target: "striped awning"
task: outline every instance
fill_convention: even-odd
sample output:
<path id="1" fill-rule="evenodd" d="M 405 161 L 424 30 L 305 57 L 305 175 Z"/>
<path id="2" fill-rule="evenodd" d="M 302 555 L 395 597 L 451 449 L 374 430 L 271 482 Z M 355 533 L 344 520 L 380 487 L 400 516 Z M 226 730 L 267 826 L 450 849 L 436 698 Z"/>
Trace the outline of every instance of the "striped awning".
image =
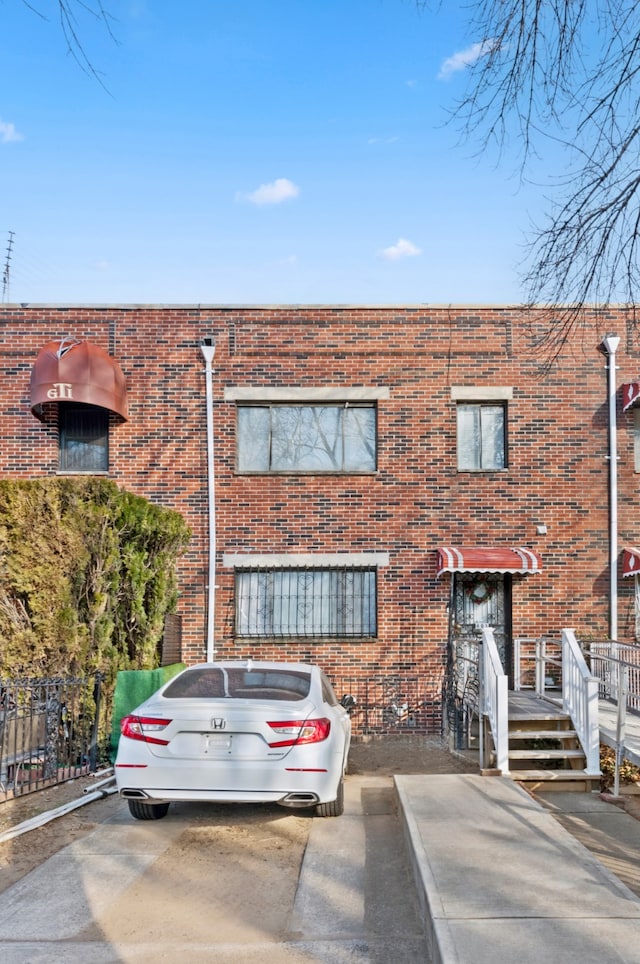
<path id="1" fill-rule="evenodd" d="M 623 577 L 628 577 L 633 575 L 640 574 L 640 550 L 636 548 L 630 547 L 623 550 L 623 558 L 622 573 Z"/>
<path id="2" fill-rule="evenodd" d="M 623 412 L 625 412 L 636 404 L 640 398 L 640 382 L 634 382 L 630 383 L 622 384 L 622 396 Z"/>
<path id="3" fill-rule="evenodd" d="M 536 573 L 541 570 L 541 557 L 531 549 L 519 547 L 514 548 L 494 547 L 439 547 L 437 551 L 438 557 L 438 566 L 437 577 L 446 572 L 490 572 L 527 574 Z"/>

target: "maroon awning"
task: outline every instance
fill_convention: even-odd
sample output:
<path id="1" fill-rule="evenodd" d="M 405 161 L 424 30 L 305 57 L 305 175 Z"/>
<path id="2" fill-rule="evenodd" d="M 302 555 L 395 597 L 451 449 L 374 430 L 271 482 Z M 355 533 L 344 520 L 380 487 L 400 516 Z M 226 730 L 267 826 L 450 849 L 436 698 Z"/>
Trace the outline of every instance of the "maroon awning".
<path id="1" fill-rule="evenodd" d="M 437 551 L 438 555 L 438 566 L 437 577 L 446 572 L 489 572 L 526 574 L 539 572 L 541 568 L 541 558 L 537 553 L 527 548 L 481 547 L 439 547 Z"/>
<path id="2" fill-rule="evenodd" d="M 31 372 L 31 410 L 34 416 L 42 420 L 44 413 L 43 405 L 60 402 L 77 402 L 94 405 L 110 410 L 127 419 L 127 396 L 124 376 L 117 361 L 98 346 L 88 342 L 79 342 L 72 339 L 64 339 L 46 344 L 41 350 Z"/>
<path id="3" fill-rule="evenodd" d="M 623 558 L 622 573 L 623 577 L 628 577 L 633 575 L 640 574 L 640 550 L 632 547 L 623 549 Z"/>
<path id="4" fill-rule="evenodd" d="M 622 392 L 623 412 L 625 412 L 637 402 L 640 398 L 640 382 L 622 384 Z"/>

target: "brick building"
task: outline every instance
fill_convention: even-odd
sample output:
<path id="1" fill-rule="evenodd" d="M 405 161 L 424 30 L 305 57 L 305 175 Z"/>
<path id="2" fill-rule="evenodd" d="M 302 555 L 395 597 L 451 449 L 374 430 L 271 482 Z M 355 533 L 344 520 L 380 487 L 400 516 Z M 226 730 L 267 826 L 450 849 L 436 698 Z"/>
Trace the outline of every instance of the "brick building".
<path id="1" fill-rule="evenodd" d="M 635 637 L 635 579 L 621 578 L 640 535 L 637 507 L 640 453 L 637 415 L 632 403 L 623 411 L 639 371 L 640 349 L 631 316 L 621 309 L 587 317 L 585 330 L 572 336 L 556 364 L 545 373 L 532 345 L 544 331 L 545 314 L 513 307 L 399 307 L 7 306 L 1 310 L 0 467 L 3 477 L 28 478 L 82 472 L 106 474 L 123 487 L 182 513 L 193 530 L 192 545 L 180 568 L 180 654 L 188 663 L 214 655 L 318 660 L 337 681 L 337 689 L 387 686 L 381 701 L 401 709 L 414 680 L 412 722 L 433 730 L 440 725 L 442 690 L 455 638 L 493 624 L 509 668 L 514 638 L 531 638 L 570 626 L 583 635 L 606 637 L 610 629 L 610 475 L 606 357 L 596 350 L 606 332 L 618 334 L 617 373 L 618 636 Z M 211 338 L 209 373 L 201 344 Z M 78 342 L 92 347 L 82 363 Z M 209 534 L 214 534 L 215 555 L 209 556 Z"/>

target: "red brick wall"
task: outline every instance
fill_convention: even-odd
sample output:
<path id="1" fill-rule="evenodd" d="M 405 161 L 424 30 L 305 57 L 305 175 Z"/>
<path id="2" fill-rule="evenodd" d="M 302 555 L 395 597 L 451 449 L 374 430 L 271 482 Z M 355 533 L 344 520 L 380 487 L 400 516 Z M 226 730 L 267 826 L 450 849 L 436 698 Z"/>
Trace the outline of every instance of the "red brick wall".
<path id="1" fill-rule="evenodd" d="M 639 352 L 631 321 L 623 311 L 588 317 L 586 333 L 574 336 L 552 371 L 543 374 L 529 339 L 543 332 L 544 314 L 507 307 L 269 307 L 1 307 L 0 470 L 4 476 L 29 478 L 56 473 L 57 435 L 55 424 L 41 424 L 29 412 L 29 373 L 42 344 L 68 334 L 97 343 L 117 359 L 128 379 L 130 421 L 113 426 L 110 442 L 110 475 L 122 486 L 183 513 L 194 535 L 180 572 L 185 657 L 193 662 L 206 655 L 207 545 L 206 423 L 204 363 L 198 342 L 212 334 L 217 343 L 213 367 L 217 536 L 216 655 L 315 659 L 339 678 L 383 672 L 425 675 L 434 725 L 439 715 L 439 692 L 446 652 L 449 576 L 436 580 L 436 546 L 443 544 L 525 545 L 543 554 L 543 573 L 513 580 L 513 634 L 519 636 L 557 633 L 566 625 L 581 634 L 608 635 L 608 465 L 606 359 L 595 350 L 607 330 L 620 334 L 617 385 L 637 378 Z M 375 642 L 246 644 L 233 638 L 233 572 L 222 568 L 222 553 L 249 552 L 389 552 L 390 566 L 379 571 L 379 636 Z M 378 403 L 379 466 L 376 476 L 240 476 L 235 474 L 235 407 L 222 396 L 226 386 L 387 386 L 391 397 Z M 453 386 L 513 386 L 508 409 L 509 468 L 498 473 L 458 473 Z M 639 543 L 638 481 L 633 462 L 632 413 L 623 414 L 618 402 L 619 500 L 620 546 Z M 620 580 L 620 637 L 633 634 L 632 580 Z M 547 535 L 537 535 L 535 523 L 546 523 Z"/>

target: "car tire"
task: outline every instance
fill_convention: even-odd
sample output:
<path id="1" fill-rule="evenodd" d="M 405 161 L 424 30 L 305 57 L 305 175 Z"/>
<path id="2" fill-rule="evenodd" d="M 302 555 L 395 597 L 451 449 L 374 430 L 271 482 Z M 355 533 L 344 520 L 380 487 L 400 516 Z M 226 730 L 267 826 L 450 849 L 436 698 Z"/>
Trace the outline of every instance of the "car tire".
<path id="1" fill-rule="evenodd" d="M 166 816 L 169 808 L 169 803 L 152 804 L 136 799 L 128 799 L 128 804 L 131 815 L 135 818 L 141 820 L 157 820 Z"/>
<path id="2" fill-rule="evenodd" d="M 336 817 L 342 815 L 344 811 L 344 784 L 342 778 L 338 786 L 337 796 L 335 800 L 324 803 L 317 804 L 315 811 L 317 817 Z"/>

